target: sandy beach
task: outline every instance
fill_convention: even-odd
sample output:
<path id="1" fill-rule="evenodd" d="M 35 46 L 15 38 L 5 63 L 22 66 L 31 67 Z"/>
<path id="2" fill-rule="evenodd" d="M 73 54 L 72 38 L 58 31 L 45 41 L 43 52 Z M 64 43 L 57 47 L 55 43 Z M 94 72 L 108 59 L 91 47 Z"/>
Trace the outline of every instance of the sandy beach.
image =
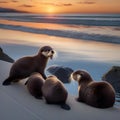
<path id="1" fill-rule="evenodd" d="M 83 103 L 79 103 L 75 101 L 75 96 L 73 96 L 69 94 L 67 101 L 67 104 L 69 104 L 71 108 L 71 110 L 69 111 L 64 110 L 59 107 L 60 106 L 54 105 L 47 105 L 44 100 L 38 100 L 34 98 L 34 97 L 30 95 L 25 87 L 22 82 L 8 86 L 2 86 L 2 82 L 8 75 L 10 68 L 12 64 L 2 61 L 0 61 L 0 85 L 0 100 L 1 104 L 0 111 L 0 115 L 2 119 L 3 120 L 7 120 L 11 119 L 16 120 L 16 119 L 29 120 L 46 120 L 50 119 L 57 120 L 55 119 L 61 120 L 59 119 L 74 120 L 72 119 L 79 120 L 79 119 L 86 120 L 93 119 L 102 120 L 100 119 L 104 120 L 108 119 L 111 120 L 115 119 L 118 120 L 120 116 L 119 114 L 120 112 L 120 108 L 114 107 L 106 109 L 102 109 L 94 108 Z"/>

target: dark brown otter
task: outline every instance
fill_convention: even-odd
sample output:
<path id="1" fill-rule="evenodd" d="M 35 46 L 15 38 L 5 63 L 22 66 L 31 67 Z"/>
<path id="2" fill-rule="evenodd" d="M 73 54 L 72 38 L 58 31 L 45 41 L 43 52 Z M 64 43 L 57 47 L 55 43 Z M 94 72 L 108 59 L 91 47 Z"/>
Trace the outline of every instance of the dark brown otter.
<path id="1" fill-rule="evenodd" d="M 105 82 L 97 82 L 93 81 L 93 80 L 89 73 L 85 71 L 81 70 L 78 70 L 74 72 L 73 71 L 72 75 L 71 75 L 74 80 L 78 81 L 79 86 L 78 87 L 79 96 L 77 100 L 80 102 L 85 102 L 85 103 L 94 107 L 101 108 L 105 108 L 112 107 L 114 105 L 115 101 L 115 92 L 113 88 L 109 83 Z"/>
<path id="2" fill-rule="evenodd" d="M 52 58 L 54 54 L 54 52 L 53 48 L 52 48 L 49 46 L 45 46 L 41 48 L 37 55 L 33 56 L 29 56 L 18 59 L 12 66 L 10 70 L 10 72 L 9 76 L 3 83 L 3 85 L 10 85 L 12 81 L 13 82 L 18 82 L 20 80 L 30 76 L 32 73 L 37 72 L 41 74 L 44 79 L 46 79 L 46 76 L 44 72 L 46 66 L 49 58 L 53 59 Z"/>
<path id="3" fill-rule="evenodd" d="M 49 76 L 46 80 L 42 88 L 43 95 L 45 99 L 48 104 L 56 104 L 60 105 L 63 109 L 70 110 L 70 108 L 66 103 L 67 98 L 68 94 L 68 93 L 63 84 L 56 76 Z"/>
<path id="4" fill-rule="evenodd" d="M 26 82 L 27 88 L 28 90 L 31 95 L 38 99 L 42 99 L 42 87 L 45 81 L 45 78 L 44 80 L 40 73 L 35 73 L 31 75 L 28 79 L 27 84 Z"/>

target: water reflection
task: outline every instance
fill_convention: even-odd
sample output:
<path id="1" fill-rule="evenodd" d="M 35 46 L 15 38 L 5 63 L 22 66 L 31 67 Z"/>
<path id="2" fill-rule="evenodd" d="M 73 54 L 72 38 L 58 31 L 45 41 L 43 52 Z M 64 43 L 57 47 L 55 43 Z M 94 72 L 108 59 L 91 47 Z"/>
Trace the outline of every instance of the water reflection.
<path id="1" fill-rule="evenodd" d="M 21 45 L 34 46 L 39 47 L 45 45 L 49 45 L 53 46 L 56 50 L 57 52 L 58 50 L 58 56 L 60 51 L 62 54 L 61 58 L 59 59 L 69 60 L 69 61 L 74 59 L 75 60 L 82 60 L 99 61 L 116 62 L 120 62 L 120 55 L 118 54 L 120 50 L 120 45 L 114 44 L 104 43 L 88 41 L 72 39 L 63 38 L 59 37 L 55 37 L 44 35 L 39 35 L 22 32 L 17 31 L 5 30 L 0 29 L 1 36 L 0 37 L 0 43 L 3 44 L 12 44 Z"/>
<path id="2" fill-rule="evenodd" d="M 9 25 L 7 24 L 12 25 L 17 25 L 18 27 L 21 26 L 35 28 L 39 29 L 43 29 L 58 30 L 63 30 L 72 31 L 85 33 L 94 34 L 110 35 L 113 36 L 120 36 L 120 27 L 112 27 L 106 26 L 108 27 L 102 26 L 90 26 L 78 25 L 74 25 L 58 24 L 47 23 L 27 22 L 29 21 L 25 22 L 16 21 L 8 20 L 2 20 L 1 18 L 0 23 L 0 24 L 4 24 Z"/>

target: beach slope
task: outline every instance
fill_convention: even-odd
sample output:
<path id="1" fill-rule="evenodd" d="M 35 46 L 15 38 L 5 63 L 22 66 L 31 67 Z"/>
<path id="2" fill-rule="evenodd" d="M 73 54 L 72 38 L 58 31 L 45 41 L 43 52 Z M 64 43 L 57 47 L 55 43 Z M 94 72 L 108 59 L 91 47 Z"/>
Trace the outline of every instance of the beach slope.
<path id="1" fill-rule="evenodd" d="M 50 105 L 46 104 L 44 100 L 38 100 L 29 94 L 26 88 L 23 84 L 24 83 L 19 83 L 8 86 L 2 86 L 2 82 L 8 77 L 9 71 L 12 64 L 7 62 L 1 61 L 0 62 L 0 119 L 3 120 L 114 120 L 112 119 L 118 120 L 120 117 L 120 108 L 113 107 L 108 109 L 99 109 L 91 107 L 85 104 L 76 102 L 75 100 L 75 96 L 68 95 L 67 104 L 69 104 L 71 108 L 71 110 L 67 111 L 60 108 L 59 106 L 55 105 Z"/>

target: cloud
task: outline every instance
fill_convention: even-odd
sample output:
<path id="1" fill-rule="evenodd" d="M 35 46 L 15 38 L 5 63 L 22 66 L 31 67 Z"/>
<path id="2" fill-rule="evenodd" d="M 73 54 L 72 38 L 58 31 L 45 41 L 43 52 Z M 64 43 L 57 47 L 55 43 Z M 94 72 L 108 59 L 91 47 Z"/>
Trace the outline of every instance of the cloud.
<path id="1" fill-rule="evenodd" d="M 66 3 L 68 4 L 63 4 L 63 6 L 72 6 L 72 4 L 70 3 Z"/>
<path id="2" fill-rule="evenodd" d="M 10 1 L 0 1 L 0 3 L 4 3 L 15 2 L 13 3 L 19 2 L 17 0 L 14 0 Z"/>
<path id="3" fill-rule="evenodd" d="M 45 5 L 58 6 L 72 6 L 72 4 L 70 3 L 63 3 L 65 4 L 61 3 L 54 3 L 42 2 L 41 4 Z"/>
<path id="4" fill-rule="evenodd" d="M 6 1 L 0 1 L 0 3 L 9 3 Z"/>
<path id="5" fill-rule="evenodd" d="M 33 7 L 35 6 L 24 4 L 22 5 L 19 6 L 21 7 Z"/>
<path id="6" fill-rule="evenodd" d="M 96 4 L 96 2 L 92 1 L 85 1 L 81 2 L 78 2 L 78 4 Z"/>
<path id="7" fill-rule="evenodd" d="M 19 1 L 15 0 L 12 0 L 12 2 L 17 3 Z"/>

